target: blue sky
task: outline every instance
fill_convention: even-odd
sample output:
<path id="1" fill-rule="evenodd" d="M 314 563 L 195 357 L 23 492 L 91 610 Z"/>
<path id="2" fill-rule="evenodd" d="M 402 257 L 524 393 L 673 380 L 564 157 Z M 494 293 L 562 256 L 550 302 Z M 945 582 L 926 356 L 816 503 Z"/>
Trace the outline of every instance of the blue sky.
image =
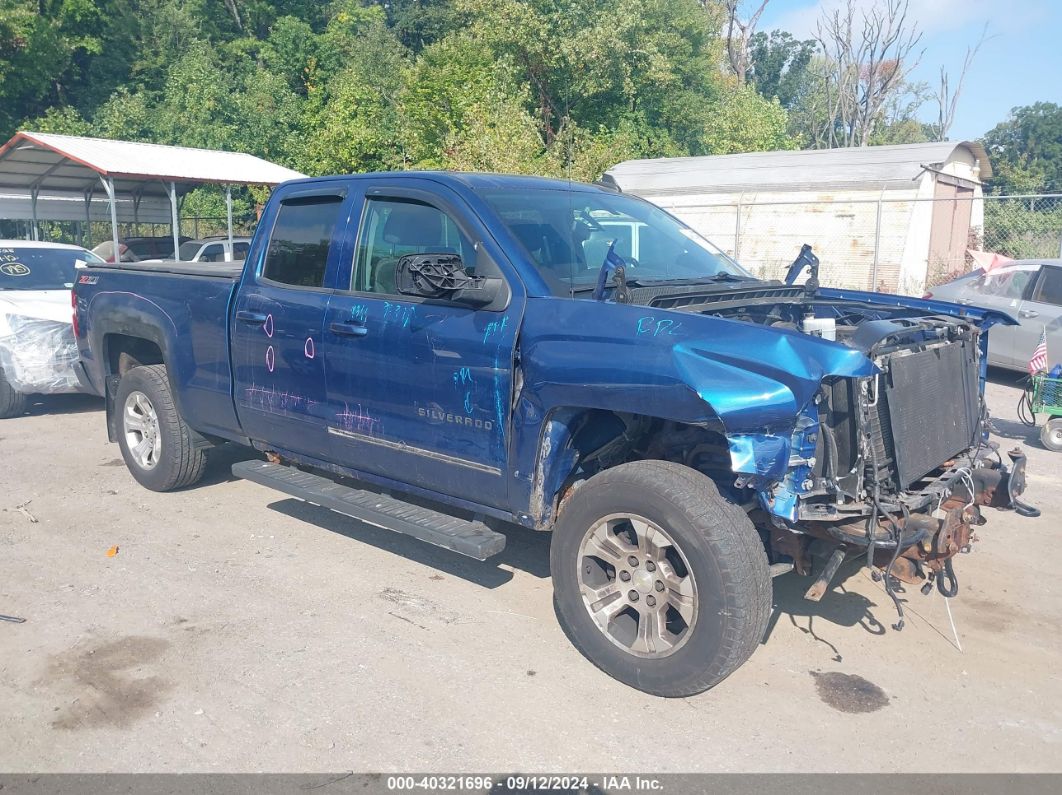
<path id="1" fill-rule="evenodd" d="M 950 139 L 955 140 L 977 138 L 1005 119 L 1011 108 L 1040 101 L 1062 104 L 1062 0 L 912 0 L 910 13 L 923 32 L 924 54 L 911 79 L 927 82 L 933 90 L 939 85 L 939 67 L 945 66 L 956 80 L 968 46 L 974 45 L 987 22 L 988 35 L 966 77 Z M 778 28 L 788 30 L 799 38 L 811 38 L 821 10 L 840 6 L 843 0 L 770 0 L 757 28 L 765 32 Z M 920 114 L 925 121 L 936 121 L 936 102 L 927 102 Z M 746 12 L 759 0 L 743 0 Z M 875 0 L 856 0 L 859 6 L 870 6 Z"/>

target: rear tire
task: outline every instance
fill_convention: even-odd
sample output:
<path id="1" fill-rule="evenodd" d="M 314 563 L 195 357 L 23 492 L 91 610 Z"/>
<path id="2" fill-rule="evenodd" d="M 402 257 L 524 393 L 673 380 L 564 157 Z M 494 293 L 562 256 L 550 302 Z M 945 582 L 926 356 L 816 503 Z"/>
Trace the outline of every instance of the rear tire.
<path id="1" fill-rule="evenodd" d="M 193 432 L 180 415 L 175 405 L 164 365 L 134 367 L 123 375 L 115 399 L 119 446 L 128 469 L 139 483 L 150 490 L 164 492 L 192 485 L 202 477 L 205 467 L 205 453 L 195 445 Z"/>
<path id="2" fill-rule="evenodd" d="M 7 381 L 2 370 L 0 370 L 0 419 L 10 418 L 20 416 L 26 412 L 27 406 L 27 395 L 18 391 Z"/>
<path id="3" fill-rule="evenodd" d="M 1049 420 L 1041 429 L 1040 440 L 1044 447 L 1051 451 L 1058 452 L 1062 452 L 1062 418 L 1055 417 Z"/>
<path id="4" fill-rule="evenodd" d="M 574 492 L 556 523 L 550 550 L 556 614 L 569 639 L 592 663 L 621 682 L 648 693 L 668 697 L 690 696 L 718 684 L 751 656 L 765 632 L 772 604 L 768 562 L 760 537 L 744 511 L 721 495 L 713 481 L 695 470 L 667 461 L 640 461 L 621 465 L 594 476 Z"/>

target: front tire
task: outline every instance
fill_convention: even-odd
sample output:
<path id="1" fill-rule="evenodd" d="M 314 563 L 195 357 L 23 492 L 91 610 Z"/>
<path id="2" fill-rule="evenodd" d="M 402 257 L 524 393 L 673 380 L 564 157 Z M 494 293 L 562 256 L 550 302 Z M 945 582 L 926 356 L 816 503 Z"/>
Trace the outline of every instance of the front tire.
<path id="1" fill-rule="evenodd" d="M 1040 436 L 1041 442 L 1046 449 L 1056 452 L 1062 452 L 1062 418 L 1055 418 L 1048 420 L 1042 428 Z"/>
<path id="2" fill-rule="evenodd" d="M 23 415 L 27 408 L 27 396 L 17 390 L 7 381 L 2 370 L 0 370 L 0 420 Z"/>
<path id="3" fill-rule="evenodd" d="M 128 469 L 137 481 L 150 490 L 163 492 L 192 485 L 201 478 L 205 467 L 205 454 L 195 445 L 193 432 L 177 411 L 164 365 L 134 367 L 123 375 L 115 399 L 119 446 Z"/>
<path id="4" fill-rule="evenodd" d="M 771 609 L 771 582 L 766 554 L 758 533 L 743 510 L 722 496 L 711 479 L 687 467 L 664 461 L 640 461 L 617 466 L 593 477 L 575 491 L 555 525 L 551 547 L 551 566 L 556 610 L 563 629 L 580 652 L 609 675 L 641 691 L 665 697 L 690 696 L 715 686 L 750 657 L 764 634 Z"/>

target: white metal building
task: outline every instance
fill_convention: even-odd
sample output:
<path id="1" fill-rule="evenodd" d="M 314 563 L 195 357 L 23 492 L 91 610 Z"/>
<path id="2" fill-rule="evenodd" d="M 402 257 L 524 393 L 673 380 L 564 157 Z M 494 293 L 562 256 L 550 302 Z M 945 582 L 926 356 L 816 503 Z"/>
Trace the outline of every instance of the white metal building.
<path id="1" fill-rule="evenodd" d="M 921 294 L 926 284 L 945 273 L 963 270 L 967 248 L 979 248 L 983 227 L 982 181 L 992 175 L 986 151 L 977 142 L 945 142 L 873 147 L 769 152 L 714 156 L 625 161 L 607 171 L 606 179 L 671 211 L 758 274 L 768 278 L 781 278 L 803 243 L 810 243 L 822 261 L 820 279 L 830 286 Z"/>

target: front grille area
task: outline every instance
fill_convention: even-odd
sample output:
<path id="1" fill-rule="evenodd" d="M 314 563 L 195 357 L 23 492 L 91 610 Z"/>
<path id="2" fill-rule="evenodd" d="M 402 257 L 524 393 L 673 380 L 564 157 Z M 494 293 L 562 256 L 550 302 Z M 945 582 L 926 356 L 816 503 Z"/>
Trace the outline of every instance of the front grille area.
<path id="1" fill-rule="evenodd" d="M 879 455 L 879 483 L 888 469 L 889 479 L 900 489 L 905 489 L 956 455 L 972 446 L 979 431 L 979 376 L 976 347 L 974 341 L 958 341 L 922 351 L 896 354 L 888 362 L 887 372 L 880 377 L 878 405 L 871 410 L 871 439 Z"/>

